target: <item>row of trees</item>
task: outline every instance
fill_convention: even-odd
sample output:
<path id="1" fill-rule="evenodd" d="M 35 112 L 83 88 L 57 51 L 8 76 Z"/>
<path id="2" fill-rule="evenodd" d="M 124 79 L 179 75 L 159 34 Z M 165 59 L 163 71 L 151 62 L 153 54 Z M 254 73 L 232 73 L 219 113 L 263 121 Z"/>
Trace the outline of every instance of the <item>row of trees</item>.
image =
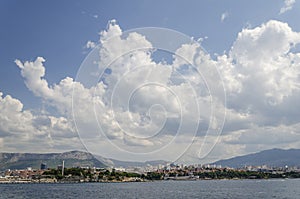
<path id="1" fill-rule="evenodd" d="M 85 178 L 91 179 L 95 179 L 100 180 L 98 179 L 117 180 L 121 180 L 125 178 L 125 177 L 130 178 L 130 177 L 135 178 L 147 179 L 145 178 L 147 177 L 143 174 L 134 173 L 126 172 L 118 172 L 113 169 L 112 171 L 106 170 L 100 172 L 96 172 L 96 173 L 90 169 L 80 168 L 65 168 L 64 171 L 64 176 L 62 176 L 62 171 L 59 169 L 52 169 L 45 171 L 44 171 L 43 175 L 46 176 L 50 177 L 54 177 L 59 180 L 60 180 L 69 176 L 76 177 L 78 177 L 82 179 L 87 179 Z"/>
<path id="2" fill-rule="evenodd" d="M 267 172 L 249 171 L 231 170 L 222 169 L 222 170 L 195 172 L 192 174 L 195 176 L 199 176 L 200 179 L 232 179 L 236 178 L 241 179 L 257 179 L 280 178 L 300 178 L 300 173 L 298 172 L 273 173 Z M 95 179 L 100 180 L 98 179 L 117 180 L 119 181 L 125 178 L 137 178 L 149 180 L 160 180 L 164 178 L 164 174 L 159 172 L 148 172 L 145 176 L 145 174 L 132 173 L 128 172 L 121 172 L 113 170 L 111 171 L 107 170 L 99 172 L 96 175 L 91 169 L 77 168 L 67 168 L 63 170 L 65 176 L 76 176 L 82 178 Z M 54 177 L 59 180 L 64 178 L 61 173 L 61 170 L 55 169 L 49 169 L 42 174 L 45 176 Z M 171 176 L 187 176 L 191 174 L 187 172 L 176 173 L 169 172 L 168 175 Z"/>
<path id="3" fill-rule="evenodd" d="M 251 178 L 260 179 L 279 178 L 300 178 L 300 173 L 294 172 L 276 173 L 268 172 L 248 171 L 230 170 L 226 170 L 222 171 L 216 170 L 218 171 L 210 172 L 205 172 L 195 173 L 201 178 L 221 179 L 232 179 L 236 178 L 241 179 L 253 179 Z"/>
<path id="4" fill-rule="evenodd" d="M 76 168 L 65 168 L 64 171 L 64 176 L 70 176 L 68 175 L 75 176 L 85 178 L 90 177 L 90 179 L 93 175 L 90 169 Z M 43 175 L 46 176 L 55 177 L 57 179 L 63 179 L 62 172 L 60 169 L 49 169 L 51 170 L 44 171 Z"/>

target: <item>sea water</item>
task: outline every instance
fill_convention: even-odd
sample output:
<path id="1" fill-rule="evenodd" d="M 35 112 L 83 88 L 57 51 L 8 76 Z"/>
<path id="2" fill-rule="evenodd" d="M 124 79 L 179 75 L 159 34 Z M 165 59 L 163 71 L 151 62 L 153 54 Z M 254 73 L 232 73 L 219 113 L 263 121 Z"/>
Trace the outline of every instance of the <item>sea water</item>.
<path id="1" fill-rule="evenodd" d="M 165 181 L 143 182 L 121 183 L 78 183 L 37 184 L 0 184 L 0 198 L 28 198 L 32 199 L 39 198 L 77 198 L 81 199 L 92 198 L 120 198 L 124 199 L 129 198 L 203 198 L 255 198 L 300 198 L 300 179 L 272 179 L 270 180 L 208 180 L 186 181 Z"/>

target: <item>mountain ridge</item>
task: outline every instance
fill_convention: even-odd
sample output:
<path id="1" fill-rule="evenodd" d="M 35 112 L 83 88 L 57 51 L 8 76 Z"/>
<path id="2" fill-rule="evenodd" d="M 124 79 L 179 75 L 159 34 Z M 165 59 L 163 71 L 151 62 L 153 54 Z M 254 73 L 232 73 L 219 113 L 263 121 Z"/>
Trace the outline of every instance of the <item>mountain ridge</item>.
<path id="1" fill-rule="evenodd" d="M 67 151 L 69 152 L 57 153 L 0 153 L 0 170 L 9 169 L 23 169 L 29 167 L 36 168 L 40 168 L 40 163 L 46 163 L 49 168 L 55 168 L 59 165 L 61 165 L 63 160 L 65 160 L 65 167 L 89 166 L 102 167 L 107 167 L 104 163 L 95 158 L 92 154 L 86 152 L 80 151 Z"/>
<path id="2" fill-rule="evenodd" d="M 83 151 L 78 151 L 74 150 L 72 151 L 68 151 L 60 153 L 10 153 L 6 152 L 0 153 L 0 170 L 13 169 L 24 169 L 28 167 L 32 167 L 32 168 L 36 169 L 40 168 L 41 163 L 46 163 L 49 168 L 55 168 L 59 165 L 61 165 L 63 160 L 65 161 L 65 167 L 100 167 L 104 168 L 111 167 L 122 167 L 126 168 L 131 167 L 143 167 L 149 165 L 155 166 L 159 164 L 163 164 L 168 163 L 167 161 L 159 160 L 142 162 L 138 162 L 124 161 L 106 158 Z"/>
<path id="3" fill-rule="evenodd" d="M 65 161 L 65 167 L 113 167 L 122 167 L 126 168 L 131 167 L 143 167 L 149 165 L 156 166 L 159 164 L 166 164 L 170 162 L 160 160 L 141 162 L 122 161 L 113 159 L 105 158 L 101 156 L 94 155 L 88 152 L 80 151 L 68 151 L 61 153 L 0 153 L 0 170 L 13 169 L 24 169 L 28 167 L 36 168 L 40 168 L 41 163 L 46 163 L 49 168 L 55 168 L 59 165 L 61 165 L 63 160 Z M 272 149 L 266 150 L 260 152 L 243 155 L 227 159 L 219 160 L 211 164 L 221 165 L 224 167 L 240 168 L 246 166 L 259 166 L 266 165 L 275 167 L 294 166 L 300 166 L 300 149 L 281 149 L 276 148 Z"/>
<path id="4" fill-rule="evenodd" d="M 274 148 L 272 149 L 264 150 L 259 152 L 230 158 L 216 161 L 217 162 L 215 162 L 211 164 L 221 165 L 227 167 L 240 168 L 246 166 L 259 166 L 266 165 L 274 167 L 295 166 L 300 166 L 300 149 L 284 149 Z"/>

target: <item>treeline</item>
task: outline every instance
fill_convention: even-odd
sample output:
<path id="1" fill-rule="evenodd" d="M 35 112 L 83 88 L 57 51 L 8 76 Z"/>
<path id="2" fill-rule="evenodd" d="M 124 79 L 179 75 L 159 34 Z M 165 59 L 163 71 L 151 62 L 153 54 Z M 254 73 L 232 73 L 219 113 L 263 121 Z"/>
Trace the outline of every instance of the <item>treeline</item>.
<path id="1" fill-rule="evenodd" d="M 58 180 L 65 179 L 69 177 L 84 179 L 90 179 L 91 181 L 100 180 L 106 180 L 110 181 L 114 180 L 119 181 L 123 180 L 125 178 L 136 178 L 147 179 L 147 176 L 143 174 L 134 173 L 128 172 L 123 172 L 117 171 L 113 168 L 112 171 L 107 170 L 97 171 L 96 172 L 92 169 L 80 168 L 65 168 L 64 171 L 64 175 L 62 175 L 62 171 L 59 169 L 51 169 L 44 171 L 43 176 L 46 176 L 58 179 Z"/>
<path id="2" fill-rule="evenodd" d="M 90 177 L 90 179 L 93 175 L 91 169 L 77 168 L 65 168 L 64 171 L 64 176 L 70 176 L 68 175 L 75 176 L 85 178 Z M 45 176 L 49 176 L 54 177 L 57 179 L 61 179 L 63 178 L 62 171 L 59 169 L 52 169 L 44 171 L 43 175 Z"/>
<path id="3" fill-rule="evenodd" d="M 270 172 L 249 171 L 229 170 L 221 171 L 219 170 L 215 171 L 209 172 L 199 172 L 194 174 L 197 175 L 202 179 L 208 178 L 213 179 L 236 179 L 234 178 L 241 179 L 260 179 L 279 178 L 300 178 L 300 173 L 292 172 L 276 173 L 275 171 L 274 173 Z"/>
<path id="4" fill-rule="evenodd" d="M 110 181 L 121 181 L 127 178 L 134 178 L 144 180 L 162 180 L 166 175 L 170 177 L 190 176 L 191 174 L 194 176 L 199 176 L 199 179 L 258 179 L 281 178 L 300 178 L 300 173 L 292 171 L 290 172 L 268 172 L 254 171 L 232 170 L 223 169 L 217 170 L 212 170 L 196 172 L 182 171 L 177 172 L 173 171 L 165 172 L 166 174 L 159 172 L 149 172 L 146 174 L 142 174 L 129 172 L 117 171 L 113 168 L 112 171 L 106 170 L 98 171 L 98 172 L 91 169 L 79 168 L 64 168 L 64 176 L 62 176 L 61 170 L 55 169 L 46 170 L 43 174 L 43 176 L 54 177 L 59 180 L 64 179 L 71 177 L 79 179 L 88 179 L 91 181 L 99 181 L 103 180 Z"/>
<path id="5" fill-rule="evenodd" d="M 291 172 L 278 173 L 274 172 L 274 173 L 270 172 L 250 171 L 233 170 L 229 170 L 223 169 L 225 170 L 213 170 L 209 171 L 193 172 L 193 173 L 192 177 L 199 176 L 199 179 L 259 179 L 280 178 L 300 178 L 300 173 L 291 171 Z M 166 175 L 162 173 L 153 172 L 149 172 L 148 174 L 147 172 L 147 179 L 152 180 L 162 180 Z M 191 172 L 171 172 L 167 173 L 168 178 L 169 177 L 191 176 Z"/>

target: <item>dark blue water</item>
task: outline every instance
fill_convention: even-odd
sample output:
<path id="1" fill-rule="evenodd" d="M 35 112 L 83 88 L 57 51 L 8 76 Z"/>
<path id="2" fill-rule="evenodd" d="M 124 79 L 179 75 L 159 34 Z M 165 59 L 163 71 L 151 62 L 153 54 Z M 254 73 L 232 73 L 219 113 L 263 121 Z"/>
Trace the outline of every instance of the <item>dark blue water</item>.
<path id="1" fill-rule="evenodd" d="M 126 183 L 95 183 L 73 184 L 0 184 L 0 198 L 77 198 L 81 199 L 88 198 L 156 198 L 225 198 L 287 198 L 300 198 L 300 179 L 288 180 L 218 180 L 196 181 L 166 181 L 148 182 Z"/>

